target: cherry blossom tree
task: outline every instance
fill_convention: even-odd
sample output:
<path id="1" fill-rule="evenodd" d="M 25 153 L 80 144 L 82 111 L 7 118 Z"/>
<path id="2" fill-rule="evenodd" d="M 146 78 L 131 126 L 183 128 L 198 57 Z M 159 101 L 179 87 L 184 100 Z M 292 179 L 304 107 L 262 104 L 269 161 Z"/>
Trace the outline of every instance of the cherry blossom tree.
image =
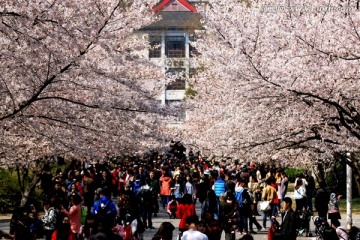
<path id="1" fill-rule="evenodd" d="M 211 0 L 198 11 L 203 14 L 205 30 L 199 33 L 198 41 L 194 43 L 201 54 L 198 60 L 201 72 L 190 82 L 198 94 L 193 101 L 188 100 L 188 130 L 183 133 L 184 138 L 200 147 L 213 150 L 219 155 L 226 153 L 248 160 L 265 161 L 272 159 L 287 165 L 300 166 L 311 165 L 318 161 L 334 161 L 334 155 L 358 151 L 360 143 L 359 96 L 360 30 L 359 3 L 355 1 L 271 1 Z M 346 160 L 359 174 L 359 169 L 354 165 L 355 160 Z"/>
<path id="2" fill-rule="evenodd" d="M 155 20 L 150 8 L 157 2 L 150 0 L 116 0 L 108 1 L 102 0 L 80 1 L 70 0 L 24 1 L 0 1 L 0 129 L 2 136 L 0 140 L 0 160 L 2 164 L 28 167 L 35 164 L 35 160 L 54 155 L 68 155 L 83 159 L 102 158 L 111 154 L 118 154 L 145 150 L 159 144 L 162 140 L 159 130 L 161 126 L 160 118 L 163 111 L 156 100 L 160 90 L 157 79 L 164 78 L 163 71 L 149 63 L 145 58 L 141 57 L 141 53 L 147 46 L 146 39 L 137 34 L 137 30 Z M 27 196 L 30 190 L 23 194 Z"/>

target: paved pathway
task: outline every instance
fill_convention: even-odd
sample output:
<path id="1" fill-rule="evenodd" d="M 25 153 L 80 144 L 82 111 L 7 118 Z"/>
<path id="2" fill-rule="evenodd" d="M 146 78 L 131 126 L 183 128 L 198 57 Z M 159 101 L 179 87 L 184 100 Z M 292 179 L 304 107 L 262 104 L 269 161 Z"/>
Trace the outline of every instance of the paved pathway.
<path id="1" fill-rule="evenodd" d="M 176 228 L 173 233 L 173 240 L 176 240 L 176 237 L 179 233 L 177 228 L 179 224 L 180 219 L 170 219 L 163 209 L 160 209 L 160 211 L 157 218 L 153 218 L 153 224 L 155 228 L 156 229 L 150 230 L 146 230 L 144 234 L 144 240 L 151 240 L 153 236 L 162 222 L 167 221 L 171 222 Z M 257 234 L 253 234 L 254 239 L 257 240 L 266 240 L 267 238 L 267 232 L 264 230 Z M 198 216 L 200 216 L 200 204 L 197 204 L 196 209 Z M 242 237 L 241 236 L 238 232 L 235 239 L 237 240 Z M 261 218 L 260 215 L 257 219 L 261 225 Z M 223 232 L 221 240 L 225 240 L 225 236 Z M 312 238 L 305 238 L 309 240 Z"/>
<path id="2" fill-rule="evenodd" d="M 164 209 L 160 209 L 158 216 L 153 218 L 153 225 L 156 229 L 147 229 L 144 234 L 144 240 L 151 240 L 154 235 L 157 231 L 161 223 L 165 221 L 171 222 L 176 228 L 174 231 L 173 238 L 174 240 L 178 239 L 176 237 L 178 234 L 178 229 L 177 229 L 180 219 L 169 219 L 168 215 Z M 0 215 L 0 229 L 9 232 L 9 223 L 10 215 Z M 255 240 L 267 240 L 267 231 L 262 231 L 257 234 L 254 234 L 253 236 Z M 360 226 L 360 215 L 353 215 L 353 226 Z M 316 239 L 315 237 L 298 237 L 297 240 L 309 240 Z M 346 215 L 342 214 L 341 224 L 345 226 L 346 220 Z M 196 207 L 197 214 L 200 215 L 200 204 L 197 204 Z M 310 230 L 314 233 L 315 228 L 313 222 L 311 222 Z M 240 234 L 237 233 L 236 240 L 241 238 Z M 260 216 L 256 218 L 261 224 L 261 218 Z M 221 240 L 224 240 L 225 238 L 223 233 Z"/>
<path id="3" fill-rule="evenodd" d="M 149 230 L 147 229 L 144 234 L 144 240 L 151 240 L 153 236 L 156 232 L 162 222 L 167 221 L 172 223 L 176 228 L 173 235 L 173 240 L 176 240 L 176 236 L 178 235 L 178 230 L 177 228 L 180 220 L 178 219 L 170 219 L 165 211 L 166 210 L 160 209 L 160 211 L 157 218 L 153 218 L 153 224 L 155 228 L 156 229 Z M 313 237 L 306 237 L 300 236 L 296 239 L 301 240 L 311 240 L 316 239 L 315 234 L 315 227 L 313 223 L 313 219 L 310 222 L 310 231 L 313 233 Z M 264 230 L 262 231 L 252 235 L 253 236 L 255 240 L 267 240 L 267 231 Z M 353 220 L 353 226 L 357 226 L 360 227 L 360 215 L 354 215 L 352 216 Z M 341 225 L 345 226 L 346 224 L 346 215 L 342 213 L 342 219 L 340 219 Z M 200 216 L 200 204 L 197 204 L 196 207 L 197 214 Z M 262 217 L 258 215 L 257 219 L 260 224 L 262 223 Z M 236 239 L 236 240 L 240 239 L 241 235 L 237 232 Z M 223 232 L 221 240 L 225 239 L 224 233 Z M 292 193 L 290 193 L 286 195 L 292 198 Z M 294 203 L 293 206 L 294 208 Z M 269 220 L 268 223 L 269 225 Z"/>

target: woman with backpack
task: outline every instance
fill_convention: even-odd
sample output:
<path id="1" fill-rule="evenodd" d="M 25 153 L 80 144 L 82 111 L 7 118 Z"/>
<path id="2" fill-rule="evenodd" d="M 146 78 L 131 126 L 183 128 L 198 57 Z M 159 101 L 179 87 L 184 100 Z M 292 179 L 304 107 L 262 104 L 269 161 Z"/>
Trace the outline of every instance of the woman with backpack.
<path id="1" fill-rule="evenodd" d="M 241 178 L 239 178 L 236 184 L 235 189 L 235 197 L 238 203 L 238 209 L 239 221 L 238 225 L 239 231 L 242 234 L 248 234 L 248 219 L 251 215 L 251 205 L 253 200 L 252 200 L 247 188 L 245 179 Z"/>
<path id="2" fill-rule="evenodd" d="M 205 200 L 202 205 L 201 212 L 201 219 L 205 219 L 205 215 L 208 214 L 210 214 L 211 219 L 219 220 L 219 202 L 216 195 L 214 190 L 210 189 L 207 193 L 207 197 Z"/>

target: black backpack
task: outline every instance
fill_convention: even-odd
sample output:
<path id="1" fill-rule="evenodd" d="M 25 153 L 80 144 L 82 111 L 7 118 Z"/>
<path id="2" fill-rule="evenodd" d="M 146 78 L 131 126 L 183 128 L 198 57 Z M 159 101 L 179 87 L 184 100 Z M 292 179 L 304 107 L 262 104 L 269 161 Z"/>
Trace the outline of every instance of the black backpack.
<path id="1" fill-rule="evenodd" d="M 99 221 L 100 221 L 104 224 L 114 224 L 115 220 L 115 216 L 111 213 L 110 205 L 112 204 L 112 201 L 108 201 L 105 205 L 100 204 L 98 210 L 96 214 L 95 214 L 98 220 Z"/>
<path id="2" fill-rule="evenodd" d="M 55 227 L 56 229 L 62 224 L 63 220 L 66 215 L 64 213 L 57 210 L 55 210 L 56 218 Z"/>
<path id="3" fill-rule="evenodd" d="M 139 193 L 138 194 L 139 199 L 141 203 L 148 206 L 149 205 L 153 206 L 152 205 L 153 201 L 152 193 L 151 189 L 140 189 Z"/>
<path id="4" fill-rule="evenodd" d="M 338 237 L 335 229 L 330 226 L 327 226 L 324 230 L 323 235 L 323 239 L 338 239 Z"/>

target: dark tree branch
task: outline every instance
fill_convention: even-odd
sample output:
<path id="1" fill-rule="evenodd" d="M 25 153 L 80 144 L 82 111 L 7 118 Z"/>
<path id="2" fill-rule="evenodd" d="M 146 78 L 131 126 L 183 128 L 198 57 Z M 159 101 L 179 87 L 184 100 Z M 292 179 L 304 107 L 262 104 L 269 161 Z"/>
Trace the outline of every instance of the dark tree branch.
<path id="1" fill-rule="evenodd" d="M 34 94 L 27 100 L 22 103 L 16 108 L 11 112 L 0 117 L 0 121 L 14 116 L 20 112 L 24 110 L 34 102 L 35 102 L 40 95 L 58 76 L 67 71 L 71 69 L 71 68 L 75 63 L 74 59 L 73 61 L 66 65 L 56 74 L 45 80 L 44 82 Z M 114 15 L 116 10 L 119 8 L 122 1 L 119 1 L 103 24 L 99 29 L 97 32 L 97 37 L 99 37 L 102 32 L 109 21 Z M 86 54 L 90 49 L 93 44 L 93 41 L 90 41 L 83 51 L 80 51 L 80 53 L 77 59 Z M 7 24 L 2 20 L 3 24 L 8 27 L 21 34 L 23 34 L 22 33 L 18 31 L 11 26 Z"/>
<path id="2" fill-rule="evenodd" d="M 73 104 L 82 106 L 88 108 L 97 109 L 101 109 L 101 106 L 96 104 L 94 105 L 87 104 L 83 102 L 81 102 L 74 100 L 62 97 L 56 96 L 48 96 L 46 97 L 40 97 L 35 100 L 35 101 L 50 100 L 58 100 L 68 102 Z M 124 111 L 135 112 L 149 112 L 146 110 L 142 109 L 138 109 L 124 108 L 113 106 L 112 109 Z"/>
<path id="3" fill-rule="evenodd" d="M 339 55 L 334 53 L 325 51 L 317 47 L 313 44 L 312 44 L 299 36 L 297 38 L 313 49 L 314 49 L 319 52 L 325 55 L 340 59 L 347 60 L 351 61 L 358 60 L 360 59 L 360 56 L 358 56 L 354 54 L 351 54 L 355 57 L 351 57 Z"/>
<path id="4" fill-rule="evenodd" d="M 20 187 L 22 194 L 25 190 L 23 183 L 22 185 L 21 177 L 21 173 L 19 165 L 16 165 L 17 178 L 19 187 Z"/>
<path id="5" fill-rule="evenodd" d="M 38 96 L 42 93 L 47 86 L 51 84 L 51 82 L 55 79 L 57 75 L 53 75 L 53 76 L 47 79 L 33 95 L 31 98 L 19 105 L 19 107 L 14 109 L 13 112 L 12 112 L 1 117 L 0 116 L 0 121 L 13 116 L 22 111 L 30 105 L 37 100 Z M 59 73 L 61 74 L 69 69 L 70 69 L 73 64 L 72 62 L 61 69 Z"/>
<path id="6" fill-rule="evenodd" d="M 271 81 L 269 81 L 267 77 L 263 75 L 259 68 L 253 63 L 252 58 L 247 52 L 245 48 L 243 47 L 242 49 L 242 53 L 246 56 L 249 62 L 253 68 L 260 77 L 261 79 L 270 84 L 275 86 L 276 87 L 281 88 L 281 85 L 275 83 Z"/>

